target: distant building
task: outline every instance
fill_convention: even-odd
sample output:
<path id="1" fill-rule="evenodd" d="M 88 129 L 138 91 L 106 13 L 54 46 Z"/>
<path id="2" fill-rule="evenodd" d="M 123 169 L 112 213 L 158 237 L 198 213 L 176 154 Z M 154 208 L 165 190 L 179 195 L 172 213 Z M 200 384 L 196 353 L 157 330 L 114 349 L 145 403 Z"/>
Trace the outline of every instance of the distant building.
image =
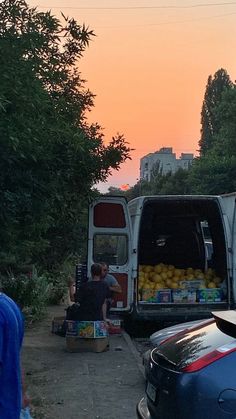
<path id="1" fill-rule="evenodd" d="M 153 170 L 157 170 L 157 172 L 163 175 L 167 174 L 169 172 L 174 173 L 180 168 L 188 170 L 193 161 L 194 155 L 190 153 L 182 153 L 179 159 L 176 158 L 176 154 L 173 151 L 172 147 L 164 147 L 154 153 L 150 153 L 140 159 L 140 178 L 145 180 L 150 181 Z"/>

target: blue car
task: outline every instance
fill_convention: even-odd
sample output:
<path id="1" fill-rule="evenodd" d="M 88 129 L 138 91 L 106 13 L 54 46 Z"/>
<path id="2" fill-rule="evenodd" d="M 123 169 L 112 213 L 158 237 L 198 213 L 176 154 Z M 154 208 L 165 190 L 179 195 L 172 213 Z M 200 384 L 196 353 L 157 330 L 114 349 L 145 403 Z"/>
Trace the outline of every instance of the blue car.
<path id="1" fill-rule="evenodd" d="M 149 360 L 145 364 L 145 372 L 147 380 L 146 395 L 137 405 L 137 414 L 139 419 L 236 419 L 236 310 L 212 313 L 214 317 L 187 329 L 182 330 L 173 335 L 167 337 L 160 342 L 158 346 L 149 352 Z"/>

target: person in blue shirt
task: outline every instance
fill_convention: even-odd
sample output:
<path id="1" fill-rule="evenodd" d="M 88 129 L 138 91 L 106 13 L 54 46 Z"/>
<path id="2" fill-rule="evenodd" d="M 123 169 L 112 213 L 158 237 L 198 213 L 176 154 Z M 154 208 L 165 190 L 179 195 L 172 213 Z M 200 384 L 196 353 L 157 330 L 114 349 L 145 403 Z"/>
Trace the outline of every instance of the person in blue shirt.
<path id="1" fill-rule="evenodd" d="M 101 278 L 108 286 L 110 291 L 110 295 L 108 299 L 107 297 L 107 317 L 109 317 L 110 311 L 111 306 L 113 301 L 114 293 L 122 293 L 122 291 L 121 287 L 115 277 L 109 273 L 109 266 L 107 263 L 103 262 L 100 263 L 102 270 Z"/>
<path id="2" fill-rule="evenodd" d="M 19 419 L 20 417 L 22 401 L 22 381 L 20 361 L 20 354 L 24 332 L 24 324 L 22 314 L 20 310 L 14 301 L 3 293 L 0 292 L 0 419 Z"/>

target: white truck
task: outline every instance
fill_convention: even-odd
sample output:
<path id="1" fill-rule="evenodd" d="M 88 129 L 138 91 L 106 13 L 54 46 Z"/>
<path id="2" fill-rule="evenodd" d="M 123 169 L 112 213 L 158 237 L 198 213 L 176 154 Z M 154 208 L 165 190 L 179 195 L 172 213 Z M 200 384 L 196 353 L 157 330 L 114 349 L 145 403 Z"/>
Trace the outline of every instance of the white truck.
<path id="1" fill-rule="evenodd" d="M 118 314 L 129 314 L 134 319 L 174 322 L 205 318 L 209 316 L 212 311 L 234 309 L 236 298 L 236 236 L 235 205 L 236 193 L 221 196 L 189 195 L 172 195 L 142 196 L 127 202 L 125 197 L 101 196 L 90 205 L 87 267 L 89 272 L 92 263 L 106 261 L 109 265 L 110 273 L 116 277 L 122 288 L 122 293 L 114 296 L 112 311 Z"/>

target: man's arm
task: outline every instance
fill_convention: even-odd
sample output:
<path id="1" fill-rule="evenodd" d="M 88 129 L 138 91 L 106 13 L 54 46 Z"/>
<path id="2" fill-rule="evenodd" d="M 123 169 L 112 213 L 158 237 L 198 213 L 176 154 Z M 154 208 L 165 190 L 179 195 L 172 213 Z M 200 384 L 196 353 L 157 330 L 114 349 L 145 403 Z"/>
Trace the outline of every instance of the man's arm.
<path id="1" fill-rule="evenodd" d="M 75 300 L 75 282 L 73 278 L 69 278 L 68 282 L 69 292 L 69 297 L 72 302 L 76 301 Z"/>
<path id="2" fill-rule="evenodd" d="M 117 293 L 121 293 L 122 291 L 121 286 L 117 283 L 118 284 L 109 286 L 110 291 L 116 292 Z"/>
<path id="3" fill-rule="evenodd" d="M 109 290 L 116 293 L 121 293 L 122 291 L 121 287 L 116 279 L 113 275 L 109 274 L 109 280 L 108 282 Z"/>
<path id="4" fill-rule="evenodd" d="M 106 298 L 102 306 L 102 310 L 103 320 L 106 321 L 106 315 L 107 309 L 107 305 Z"/>

